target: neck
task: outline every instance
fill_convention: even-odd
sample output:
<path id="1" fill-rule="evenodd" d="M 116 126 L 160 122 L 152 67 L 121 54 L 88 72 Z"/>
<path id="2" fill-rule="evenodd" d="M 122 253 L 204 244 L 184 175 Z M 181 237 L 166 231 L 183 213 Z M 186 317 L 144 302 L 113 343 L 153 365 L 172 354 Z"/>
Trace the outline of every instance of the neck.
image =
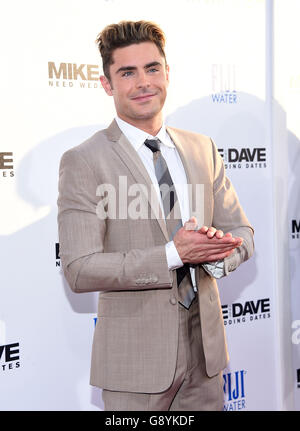
<path id="1" fill-rule="evenodd" d="M 146 119 L 142 119 L 134 118 L 135 119 L 125 117 L 119 114 L 118 113 L 119 118 L 135 127 L 140 129 L 153 136 L 156 136 L 157 134 L 160 130 L 162 126 L 163 122 L 162 116 L 160 115 L 158 119 L 158 117 Z"/>

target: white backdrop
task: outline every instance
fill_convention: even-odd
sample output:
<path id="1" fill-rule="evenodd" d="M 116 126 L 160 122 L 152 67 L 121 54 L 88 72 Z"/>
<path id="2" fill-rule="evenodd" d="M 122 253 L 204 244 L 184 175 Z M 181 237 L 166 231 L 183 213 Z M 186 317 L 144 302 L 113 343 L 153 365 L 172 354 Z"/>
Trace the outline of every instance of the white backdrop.
<path id="1" fill-rule="evenodd" d="M 36 0 L 18 1 L 4 6 L 5 17 L 0 27 L 1 37 L 1 113 L 0 182 L 1 202 L 0 223 L 2 273 L 0 290 L 0 410 L 102 410 L 101 390 L 89 386 L 90 355 L 98 294 L 74 294 L 66 284 L 60 267 L 56 215 L 58 165 L 62 153 L 109 124 L 114 116 L 113 101 L 107 97 L 98 80 L 101 69 L 100 57 L 94 42 L 98 33 L 105 25 L 125 19 L 156 21 L 164 30 L 167 37 L 166 55 L 169 63 L 171 80 L 165 114 L 167 124 L 207 134 L 213 138 L 223 156 L 228 175 L 235 185 L 242 204 L 255 230 L 256 251 L 252 259 L 219 283 L 231 361 L 224 374 L 224 410 L 261 410 L 300 409 L 296 370 L 300 368 L 299 344 L 291 342 L 300 339 L 293 332 L 300 321 L 299 311 L 300 299 L 295 289 L 299 284 L 299 238 L 292 240 L 292 219 L 300 226 L 299 198 L 299 134 L 295 120 L 299 101 L 300 75 L 299 63 L 294 65 L 293 76 L 276 74 L 273 87 L 273 3 L 260 0 L 169 0 L 159 1 L 85 0 L 40 2 Z M 289 25 L 290 15 L 282 16 L 283 1 L 279 0 L 275 13 L 275 65 L 281 64 L 291 40 L 282 45 L 280 36 Z M 290 223 L 283 225 L 276 206 L 277 196 L 286 196 L 280 211 L 288 205 L 284 185 L 277 183 L 277 176 L 286 174 L 284 165 L 278 166 L 288 153 L 290 157 Z M 284 272 L 280 255 L 289 253 L 286 237 L 290 239 L 291 271 L 291 290 L 287 279 L 279 279 Z M 273 92 L 281 95 L 287 78 L 292 79 L 290 98 L 286 104 L 273 102 Z M 277 134 L 289 137 L 281 142 L 281 153 L 274 151 Z M 289 111 L 293 129 L 288 130 L 285 110 Z M 296 2 L 289 0 L 289 11 L 292 17 Z M 292 317 L 289 300 L 281 301 L 283 295 L 293 300 Z"/>
<path id="2" fill-rule="evenodd" d="M 275 48 L 275 84 L 274 89 L 275 96 L 285 113 L 285 134 L 284 138 L 287 146 L 288 184 L 288 214 L 287 219 L 288 229 L 287 234 L 289 254 L 291 313 L 290 319 L 291 323 L 292 359 L 292 364 L 291 368 L 293 383 L 295 409 L 300 410 L 300 289 L 300 190 L 300 127 L 299 118 L 300 96 L 300 58 L 295 54 L 300 38 L 300 29 L 296 23 L 297 17 L 300 13 L 300 3 L 295 0 L 290 0 L 286 3 L 280 2 L 276 5 L 274 18 L 275 34 L 274 44 Z"/>

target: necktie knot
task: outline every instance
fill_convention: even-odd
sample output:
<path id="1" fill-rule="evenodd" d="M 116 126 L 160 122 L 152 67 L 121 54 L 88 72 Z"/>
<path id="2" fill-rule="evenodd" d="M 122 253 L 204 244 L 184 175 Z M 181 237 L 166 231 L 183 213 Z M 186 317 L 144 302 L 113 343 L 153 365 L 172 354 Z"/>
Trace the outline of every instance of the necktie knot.
<path id="1" fill-rule="evenodd" d="M 144 142 L 147 147 L 154 153 L 160 150 L 160 141 L 157 139 L 148 139 Z"/>

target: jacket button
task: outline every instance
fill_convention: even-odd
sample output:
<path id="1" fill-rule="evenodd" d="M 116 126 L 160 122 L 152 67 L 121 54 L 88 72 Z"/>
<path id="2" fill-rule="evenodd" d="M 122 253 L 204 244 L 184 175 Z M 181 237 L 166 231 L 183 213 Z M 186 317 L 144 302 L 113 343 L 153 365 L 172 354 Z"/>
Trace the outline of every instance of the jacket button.
<path id="1" fill-rule="evenodd" d="M 177 304 L 177 300 L 173 295 L 170 299 L 170 303 L 173 305 L 176 305 Z"/>

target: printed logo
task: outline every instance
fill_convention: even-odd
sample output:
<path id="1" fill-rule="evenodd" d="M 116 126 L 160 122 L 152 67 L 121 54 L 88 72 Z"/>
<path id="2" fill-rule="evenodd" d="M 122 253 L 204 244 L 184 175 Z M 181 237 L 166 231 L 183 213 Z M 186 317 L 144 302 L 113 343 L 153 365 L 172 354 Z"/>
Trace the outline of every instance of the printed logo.
<path id="1" fill-rule="evenodd" d="M 218 149 L 218 150 L 224 161 L 225 169 L 258 168 L 267 168 L 267 162 L 266 149 L 265 147 L 245 148 L 236 148 L 232 147 L 232 148 L 223 149 L 223 148 Z"/>
<path id="2" fill-rule="evenodd" d="M 239 371 L 231 372 L 223 375 L 223 379 L 224 383 L 223 388 L 225 397 L 224 400 L 224 411 L 231 411 L 242 410 L 246 408 L 245 385 L 245 376 L 248 372 L 244 370 Z"/>
<path id="3" fill-rule="evenodd" d="M 238 324 L 260 320 L 266 319 L 271 317 L 270 308 L 270 298 L 266 298 L 262 299 L 247 301 L 244 303 L 234 303 L 230 305 L 222 305 L 222 309 L 224 322 L 224 326 Z"/>
<path id="4" fill-rule="evenodd" d="M 55 255 L 56 263 L 56 267 L 60 267 L 61 265 L 59 253 L 59 243 L 55 243 Z"/>
<path id="5" fill-rule="evenodd" d="M 90 64 L 63 63 L 55 64 L 57 63 L 50 61 L 52 62 L 48 62 L 48 72 L 49 86 L 55 88 L 53 87 L 84 88 L 102 88 L 99 79 L 99 66 Z"/>
<path id="6" fill-rule="evenodd" d="M 2 371 L 6 371 L 18 368 L 20 367 L 20 363 L 19 358 L 20 360 L 19 351 L 19 343 L 10 343 L 12 344 L 0 345 L 0 368 Z"/>
<path id="7" fill-rule="evenodd" d="M 300 239 L 300 220 L 293 219 L 292 221 L 291 219 L 291 230 L 292 230 L 291 234 L 291 238 L 294 239 Z"/>
<path id="8" fill-rule="evenodd" d="M 227 65 L 219 64 L 212 64 L 211 76 L 212 82 L 212 91 L 211 98 L 213 103 L 224 104 L 236 104 L 238 100 L 237 96 L 236 85 L 236 70 L 235 65 L 231 64 Z"/>
<path id="9" fill-rule="evenodd" d="M 0 173 L 1 177 L 5 178 L 6 177 L 14 177 L 13 164 L 13 153 L 11 152 L 0 152 Z"/>

